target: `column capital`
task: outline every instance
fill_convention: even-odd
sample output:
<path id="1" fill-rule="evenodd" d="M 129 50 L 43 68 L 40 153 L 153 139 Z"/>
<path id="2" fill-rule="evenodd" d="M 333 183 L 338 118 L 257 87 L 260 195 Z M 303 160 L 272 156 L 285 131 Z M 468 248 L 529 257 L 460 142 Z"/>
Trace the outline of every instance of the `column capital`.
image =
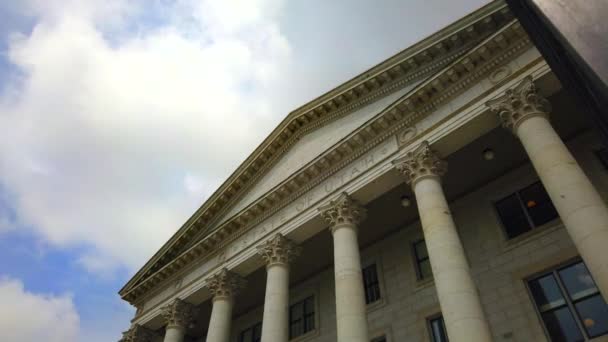
<path id="1" fill-rule="evenodd" d="M 301 247 L 291 240 L 278 233 L 272 238 L 268 240 L 261 245 L 257 247 L 257 252 L 264 259 L 267 264 L 267 267 L 277 264 L 287 265 L 301 254 Z"/>
<path id="2" fill-rule="evenodd" d="M 214 300 L 218 299 L 222 299 L 231 298 L 234 296 L 245 286 L 246 282 L 241 276 L 233 272 L 228 270 L 227 268 L 223 268 L 218 272 L 210 277 L 207 281 L 205 286 L 206 286 L 214 296 Z"/>
<path id="3" fill-rule="evenodd" d="M 331 201 L 324 206 L 319 207 L 320 216 L 330 225 L 330 229 L 334 232 L 334 228 L 347 224 L 357 226 L 366 218 L 366 210 L 360 203 L 353 199 L 345 192 L 342 192 L 336 199 Z"/>
<path id="4" fill-rule="evenodd" d="M 186 328 L 193 322 L 197 312 L 197 310 L 195 306 L 180 299 L 176 298 L 169 304 L 161 308 L 161 313 L 166 322 L 168 327 L 175 327 Z"/>
<path id="5" fill-rule="evenodd" d="M 396 169 L 404 176 L 407 183 L 413 186 L 418 181 L 423 178 L 432 177 L 441 178 L 447 171 L 447 162 L 441 159 L 437 153 L 431 148 L 428 141 L 423 141 L 416 149 L 407 153 L 404 157 L 397 159 L 392 162 Z"/>
<path id="6" fill-rule="evenodd" d="M 527 76 L 517 85 L 505 91 L 503 95 L 486 102 L 486 106 L 493 112 L 497 114 L 501 122 L 502 126 L 516 133 L 518 127 L 521 123 L 529 118 L 537 116 L 548 117 L 551 107 L 549 102 L 537 92 L 532 76 Z"/>
<path id="7" fill-rule="evenodd" d="M 137 324 L 133 324 L 127 331 L 123 332 L 123 337 L 119 342 L 153 342 L 158 335 L 156 332 L 141 325 Z"/>

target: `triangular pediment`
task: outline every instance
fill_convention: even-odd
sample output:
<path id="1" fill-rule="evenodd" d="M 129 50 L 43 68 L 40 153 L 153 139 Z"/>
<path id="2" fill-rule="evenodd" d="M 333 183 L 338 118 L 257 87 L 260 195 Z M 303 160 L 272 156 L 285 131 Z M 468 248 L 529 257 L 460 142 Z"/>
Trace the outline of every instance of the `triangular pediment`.
<path id="1" fill-rule="evenodd" d="M 392 123 L 408 121 L 413 107 L 421 114 L 420 106 L 444 84 L 453 77 L 446 73 L 434 81 L 432 76 L 466 56 L 470 51 L 512 21 L 512 16 L 503 3 L 494 2 L 329 92 L 292 112 L 180 229 L 120 291 L 121 296 L 131 302 L 199 256 L 208 254 L 222 241 L 255 223 L 256 218 L 291 198 L 303 184 L 318 177 L 330 160 L 340 159 L 358 149 L 362 149 L 377 131 L 388 130 Z M 459 64 L 451 70 L 457 72 L 461 66 L 466 73 L 468 66 Z M 327 155 L 328 150 L 335 154 Z"/>
<path id="2" fill-rule="evenodd" d="M 347 115 L 326 124 L 304 135 L 278 159 L 275 163 L 239 201 L 226 214 L 222 219 L 218 221 L 218 226 L 244 209 L 266 193 L 278 185 L 354 131 L 376 115 L 380 113 L 395 101 L 415 87 L 420 81 L 416 81 L 389 95 L 367 104 Z"/>

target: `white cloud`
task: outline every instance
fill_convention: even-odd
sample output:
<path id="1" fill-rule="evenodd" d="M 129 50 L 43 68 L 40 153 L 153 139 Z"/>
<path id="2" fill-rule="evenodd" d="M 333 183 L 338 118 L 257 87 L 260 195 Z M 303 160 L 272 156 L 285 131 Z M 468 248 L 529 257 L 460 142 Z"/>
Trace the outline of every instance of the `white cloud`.
<path id="1" fill-rule="evenodd" d="M 40 237 L 39 248 L 27 251 L 43 260 L 48 247 L 72 247 L 81 253 L 72 259 L 91 273 L 113 278 L 117 266 L 126 266 L 132 273 L 152 255 L 290 109 L 316 96 L 434 30 L 431 15 L 452 16 L 446 23 L 487 0 L 465 0 L 457 2 L 425 1 L 425 12 L 402 19 L 423 1 L 384 0 L 381 7 L 375 2 L 357 1 L 305 2 L 276 0 L 25 0 L 0 2 L 5 20 L 26 26 L 33 21 L 34 29 L 11 34 L 7 50 L 1 52 L 18 71 L 11 80 L 1 79 L 4 87 L 0 102 L 0 234 L 27 228 Z M 78 318 L 70 297 L 29 294 L 18 280 L 0 279 L 0 340 L 15 341 L 101 341 L 116 340 L 132 316 L 132 309 L 117 298 L 97 298 L 94 304 L 78 299 L 82 322 L 78 339 Z M 3 204 L 10 204 L 15 212 L 4 211 Z M 95 294 L 95 282 L 85 297 Z M 5 337 L 4 332 L 25 334 Z"/>
<path id="2" fill-rule="evenodd" d="M 387 0 L 381 5 L 363 2 L 297 3 L 280 0 L 30 0 L 15 2 L 13 11 L 36 18 L 32 32 L 12 35 L 6 56 L 19 72 L 0 95 L 0 187 L 8 192 L 17 217 L 0 213 L 0 233 L 24 225 L 54 246 L 93 246 L 77 260 L 92 272 L 107 271 L 120 264 L 135 271 L 185 220 L 290 109 L 426 35 L 476 7 L 486 0 L 468 0 L 448 5 L 439 1 L 406 3 L 396 0 Z M 403 14 L 414 11 L 419 14 L 408 19 L 408 29 L 403 29 Z M 293 45 L 282 30 L 290 30 Z"/>
<path id="3" fill-rule="evenodd" d="M 54 246 L 88 245 L 93 247 L 78 262 L 93 271 L 106 271 L 113 266 L 126 266 L 132 270 L 138 268 L 183 222 L 237 165 L 273 125 L 280 113 L 271 113 L 272 105 L 261 91 L 281 74 L 281 67 L 290 57 L 290 47 L 275 21 L 281 1 L 241 1 L 157 2 L 170 21 L 162 26 L 128 33 L 114 21 L 105 27 L 105 18 L 137 15 L 142 10 L 117 1 L 103 2 L 85 1 L 71 7 L 56 1 L 29 1 L 27 9 L 38 18 L 30 35 L 14 35 L 9 45 L 8 57 L 21 74 L 9 83 L 9 88 L 0 99 L 0 183 L 12 195 L 17 224 L 29 227 Z M 107 40 L 106 29 L 121 31 L 120 39 Z"/>
<path id="4" fill-rule="evenodd" d="M 35 294 L 24 290 L 23 284 L 18 280 L 6 278 L 0 278 L 0 322 L 0 340 L 7 341 L 34 342 L 40 341 L 55 342 L 64 342 L 77 341 L 79 330 L 79 316 L 69 295 L 56 296 Z"/>
<path id="5" fill-rule="evenodd" d="M 187 191 L 192 194 L 199 194 L 203 193 L 204 189 L 204 183 L 197 177 L 191 174 L 187 174 L 184 178 L 184 186 Z"/>

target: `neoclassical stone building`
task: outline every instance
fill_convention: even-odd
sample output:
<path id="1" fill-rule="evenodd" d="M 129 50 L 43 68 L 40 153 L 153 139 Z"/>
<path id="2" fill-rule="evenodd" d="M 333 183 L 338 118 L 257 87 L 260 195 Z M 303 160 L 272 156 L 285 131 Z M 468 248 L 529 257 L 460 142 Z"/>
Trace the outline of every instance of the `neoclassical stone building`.
<path id="1" fill-rule="evenodd" d="M 119 295 L 138 309 L 122 341 L 284 342 L 288 341 L 389 342 L 576 341 L 608 341 L 608 253 L 608 151 L 600 143 L 588 121 L 565 91 L 502 1 L 495 1 L 290 113 L 266 139 L 121 290 Z"/>

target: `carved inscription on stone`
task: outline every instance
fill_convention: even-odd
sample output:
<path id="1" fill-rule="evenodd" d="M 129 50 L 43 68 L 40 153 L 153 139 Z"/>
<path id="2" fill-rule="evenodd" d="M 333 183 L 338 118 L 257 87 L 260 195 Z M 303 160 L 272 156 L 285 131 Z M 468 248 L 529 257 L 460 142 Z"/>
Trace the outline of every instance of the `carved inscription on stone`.
<path id="1" fill-rule="evenodd" d="M 253 244 L 302 212 L 310 208 L 321 200 L 335 192 L 339 191 L 342 187 L 351 181 L 370 169 L 398 149 L 395 138 L 386 141 L 352 162 L 352 163 L 324 181 L 312 189 L 295 201 L 265 220 L 228 246 L 226 254 L 226 258 L 230 258 L 248 246 Z"/>

